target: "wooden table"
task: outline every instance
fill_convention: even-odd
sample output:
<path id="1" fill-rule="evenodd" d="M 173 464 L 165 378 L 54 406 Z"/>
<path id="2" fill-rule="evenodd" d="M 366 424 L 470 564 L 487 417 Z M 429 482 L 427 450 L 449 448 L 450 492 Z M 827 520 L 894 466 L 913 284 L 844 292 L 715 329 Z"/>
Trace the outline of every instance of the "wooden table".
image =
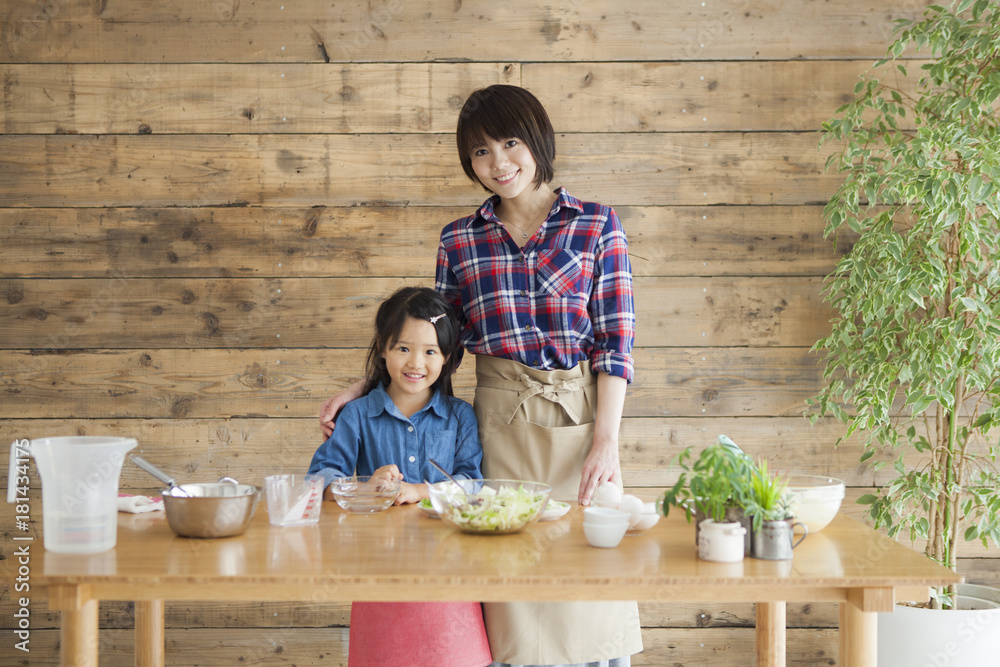
<path id="1" fill-rule="evenodd" d="M 33 574 L 32 583 L 47 587 L 50 607 L 61 611 L 61 664 L 97 666 L 99 600 L 135 600 L 136 666 L 164 665 L 164 600 L 384 601 L 389 600 L 617 600 L 709 602 L 757 602 L 757 665 L 784 666 L 785 602 L 840 602 L 840 666 L 867 667 L 876 665 L 876 612 L 893 610 L 894 600 L 925 598 L 929 586 L 961 581 L 960 576 L 842 514 L 824 530 L 805 539 L 790 562 L 747 559 L 737 564 L 710 563 L 696 558 L 693 527 L 674 515 L 643 535 L 626 537 L 617 549 L 590 548 L 582 532 L 582 509 L 577 507 L 561 520 L 536 524 L 517 534 L 502 536 L 469 535 L 451 529 L 414 506 L 394 508 L 377 515 L 351 515 L 326 502 L 319 526 L 271 528 L 263 506 L 245 535 L 215 541 L 175 537 L 162 516 L 121 514 L 116 549 L 89 556 L 44 553 L 42 572 Z"/>

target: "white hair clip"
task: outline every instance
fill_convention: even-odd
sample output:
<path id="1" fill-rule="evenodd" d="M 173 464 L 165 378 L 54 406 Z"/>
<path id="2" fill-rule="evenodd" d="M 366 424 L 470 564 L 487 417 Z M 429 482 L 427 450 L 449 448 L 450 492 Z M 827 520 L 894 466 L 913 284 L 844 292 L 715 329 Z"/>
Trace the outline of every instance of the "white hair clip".
<path id="1" fill-rule="evenodd" d="M 439 320 L 445 317 L 447 313 L 442 313 L 442 314 L 434 316 L 428 318 L 430 322 L 430 323 L 435 324 Z"/>

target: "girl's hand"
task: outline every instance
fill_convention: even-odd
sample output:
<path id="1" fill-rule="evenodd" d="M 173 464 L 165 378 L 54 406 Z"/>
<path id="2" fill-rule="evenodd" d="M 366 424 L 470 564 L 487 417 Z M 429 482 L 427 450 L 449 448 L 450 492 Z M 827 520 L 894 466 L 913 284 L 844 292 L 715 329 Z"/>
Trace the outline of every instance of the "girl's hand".
<path id="1" fill-rule="evenodd" d="M 331 435 L 335 426 L 334 421 L 335 417 L 344 406 L 351 401 L 361 397 L 361 392 L 364 386 L 363 381 L 357 381 L 341 392 L 325 400 L 321 406 L 319 420 L 325 439 Z"/>
<path id="2" fill-rule="evenodd" d="M 396 505 L 415 503 L 429 496 L 429 492 L 425 484 L 415 484 L 402 482 L 399 495 L 395 501 Z"/>
<path id="3" fill-rule="evenodd" d="M 403 480 L 403 476 L 396 465 L 392 464 L 377 468 L 371 476 L 371 483 L 376 483 L 401 481 Z"/>

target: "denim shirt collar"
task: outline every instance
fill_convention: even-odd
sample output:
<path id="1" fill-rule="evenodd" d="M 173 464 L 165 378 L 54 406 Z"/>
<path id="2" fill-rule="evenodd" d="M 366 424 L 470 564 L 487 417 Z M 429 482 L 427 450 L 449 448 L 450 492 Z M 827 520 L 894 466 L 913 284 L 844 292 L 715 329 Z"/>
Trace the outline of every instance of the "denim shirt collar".
<path id="1" fill-rule="evenodd" d="M 424 411 L 431 410 L 438 416 L 444 418 L 448 416 L 448 407 L 446 403 L 446 398 L 439 390 L 434 390 L 428 404 L 408 419 L 404 417 L 383 386 L 379 385 L 372 390 L 366 397 L 367 401 L 367 414 L 368 418 L 374 418 L 385 412 L 399 419 L 411 421 Z"/>

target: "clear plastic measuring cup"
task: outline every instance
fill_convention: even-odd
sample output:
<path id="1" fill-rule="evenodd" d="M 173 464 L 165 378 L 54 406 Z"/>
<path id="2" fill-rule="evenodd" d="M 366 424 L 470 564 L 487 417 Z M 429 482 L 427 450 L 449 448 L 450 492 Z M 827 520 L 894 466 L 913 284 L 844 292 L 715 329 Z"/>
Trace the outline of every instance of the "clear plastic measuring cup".
<path id="1" fill-rule="evenodd" d="M 136 447 L 136 439 L 105 436 L 69 436 L 30 440 L 27 450 L 34 457 L 42 485 L 42 510 L 44 545 L 46 550 L 62 553 L 97 553 L 112 549 L 117 542 L 117 502 L 120 473 L 126 452 Z M 19 463 L 17 455 L 23 447 L 11 446 L 9 480 L 16 480 Z M 8 502 L 14 502 L 16 484 L 8 483 Z"/>
<path id="2" fill-rule="evenodd" d="M 288 526 L 314 524 L 319 521 L 324 487 L 324 478 L 318 475 L 304 474 L 280 474 L 265 477 L 265 492 L 270 524 L 276 526 Z"/>

